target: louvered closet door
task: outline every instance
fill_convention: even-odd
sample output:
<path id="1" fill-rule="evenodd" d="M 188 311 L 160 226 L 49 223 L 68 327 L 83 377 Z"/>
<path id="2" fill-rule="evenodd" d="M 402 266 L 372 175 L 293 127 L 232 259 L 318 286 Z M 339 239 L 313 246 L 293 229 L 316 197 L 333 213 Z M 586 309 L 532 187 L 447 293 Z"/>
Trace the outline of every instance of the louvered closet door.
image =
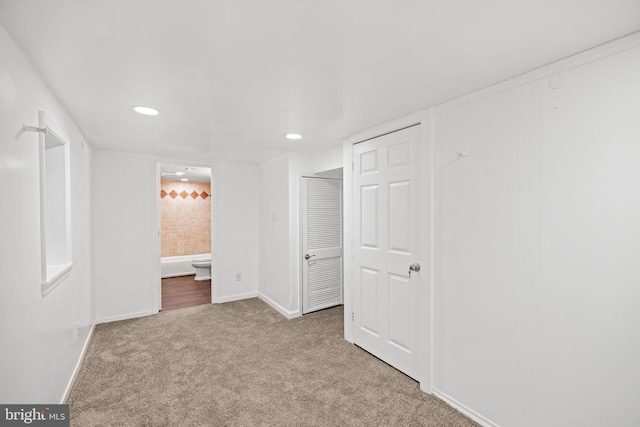
<path id="1" fill-rule="evenodd" d="M 303 308 L 303 314 L 338 305 L 343 304 L 343 255 L 342 232 L 342 180 L 304 177 L 302 181 L 302 238 Z"/>

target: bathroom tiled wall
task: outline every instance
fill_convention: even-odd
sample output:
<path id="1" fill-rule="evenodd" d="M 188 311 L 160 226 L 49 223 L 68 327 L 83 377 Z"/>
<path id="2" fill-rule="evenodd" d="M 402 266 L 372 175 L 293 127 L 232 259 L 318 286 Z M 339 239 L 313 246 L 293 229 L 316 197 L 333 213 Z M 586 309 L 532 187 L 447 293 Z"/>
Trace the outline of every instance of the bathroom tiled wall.
<path id="1" fill-rule="evenodd" d="M 210 182 L 189 182 L 161 180 L 161 233 L 162 257 L 178 256 L 196 254 L 210 253 L 211 243 L 211 209 Z"/>

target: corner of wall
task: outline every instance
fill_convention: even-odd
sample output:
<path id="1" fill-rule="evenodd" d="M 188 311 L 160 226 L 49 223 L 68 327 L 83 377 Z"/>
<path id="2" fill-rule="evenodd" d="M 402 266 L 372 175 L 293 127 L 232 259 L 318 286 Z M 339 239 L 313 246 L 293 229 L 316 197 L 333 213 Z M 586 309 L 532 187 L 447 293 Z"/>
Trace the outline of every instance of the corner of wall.
<path id="1" fill-rule="evenodd" d="M 0 322 L 0 333 L 3 343 L 0 367 L 0 402 L 9 403 L 40 402 L 58 402 L 73 376 L 85 344 L 83 339 L 95 321 L 95 283 L 92 279 L 91 258 L 91 244 L 92 240 L 90 200 L 92 195 L 90 187 L 91 153 L 84 137 L 71 116 L 47 86 L 2 26 L 0 26 L 1 89 L 0 94 L 0 158 L 4 160 L 0 172 L 0 188 L 3 194 L 11 196 L 10 208 L 0 210 L 0 259 L 4 260 L 1 268 L 3 285 L 0 289 L 0 312 L 9 322 Z M 51 116 L 69 138 L 70 158 L 72 269 L 61 284 L 44 297 L 41 292 L 40 195 L 39 136 L 32 132 L 16 132 L 26 125 L 33 126 L 38 124 L 39 110 Z"/>

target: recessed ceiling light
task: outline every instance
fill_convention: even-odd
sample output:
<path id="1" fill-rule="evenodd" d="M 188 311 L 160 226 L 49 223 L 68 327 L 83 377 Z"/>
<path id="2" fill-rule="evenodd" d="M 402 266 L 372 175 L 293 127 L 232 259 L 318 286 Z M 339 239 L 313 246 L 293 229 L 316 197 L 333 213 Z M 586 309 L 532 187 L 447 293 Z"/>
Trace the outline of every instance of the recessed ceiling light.
<path id="1" fill-rule="evenodd" d="M 151 107 L 141 106 L 134 106 L 133 109 L 137 112 L 141 114 L 146 115 L 154 116 L 159 114 L 159 110 L 156 109 Z"/>
<path id="2" fill-rule="evenodd" d="M 287 139 L 294 140 L 298 140 L 302 138 L 302 135 L 300 134 L 294 133 L 290 133 L 285 135 Z"/>
<path id="3" fill-rule="evenodd" d="M 184 181 L 188 181 L 188 179 L 186 178 L 182 178 L 179 180 Z"/>
<path id="4" fill-rule="evenodd" d="M 184 175 L 186 173 L 184 172 L 176 172 L 175 175 L 180 176 Z"/>

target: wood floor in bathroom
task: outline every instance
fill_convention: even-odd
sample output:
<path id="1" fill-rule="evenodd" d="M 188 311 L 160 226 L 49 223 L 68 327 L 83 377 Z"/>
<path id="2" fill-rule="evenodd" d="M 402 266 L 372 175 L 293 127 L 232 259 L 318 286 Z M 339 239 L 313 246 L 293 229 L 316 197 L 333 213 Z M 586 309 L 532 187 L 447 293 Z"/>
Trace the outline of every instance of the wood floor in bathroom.
<path id="1" fill-rule="evenodd" d="M 194 275 L 178 277 L 162 279 L 162 310 L 170 310 L 198 305 L 211 303 L 211 280 L 195 281 Z"/>

